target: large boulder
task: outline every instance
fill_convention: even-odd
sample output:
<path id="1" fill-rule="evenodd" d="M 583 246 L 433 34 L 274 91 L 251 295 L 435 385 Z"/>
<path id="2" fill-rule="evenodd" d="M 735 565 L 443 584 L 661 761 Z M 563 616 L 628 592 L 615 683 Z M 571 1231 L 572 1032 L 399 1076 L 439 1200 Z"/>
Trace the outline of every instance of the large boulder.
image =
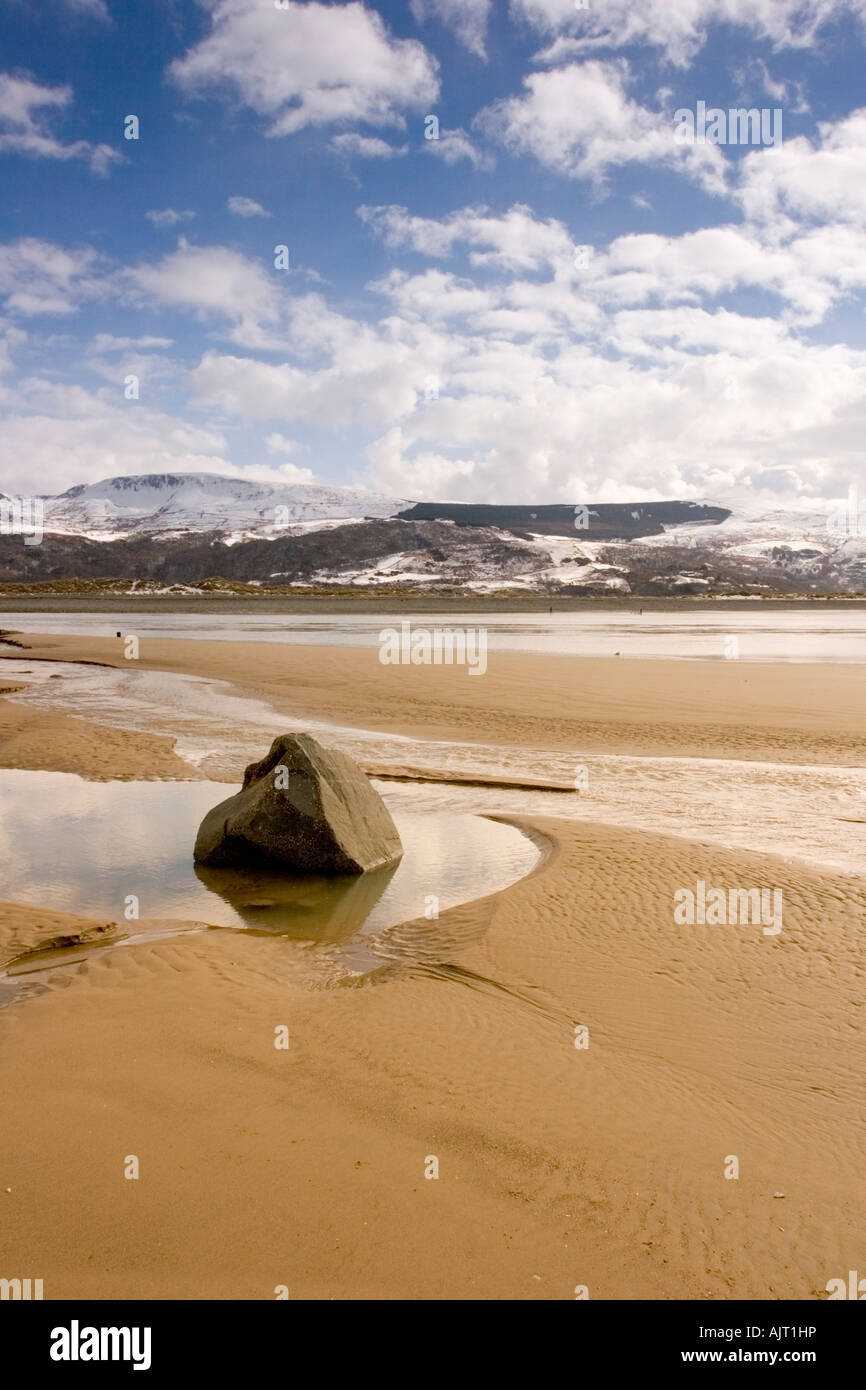
<path id="1" fill-rule="evenodd" d="M 399 835 L 386 806 L 359 766 L 347 754 L 327 749 L 306 733 L 279 736 L 264 759 L 247 767 L 241 791 L 211 809 L 199 827 L 194 853 L 196 863 L 217 867 L 264 864 L 307 873 L 359 874 L 398 862 L 403 852 Z"/>

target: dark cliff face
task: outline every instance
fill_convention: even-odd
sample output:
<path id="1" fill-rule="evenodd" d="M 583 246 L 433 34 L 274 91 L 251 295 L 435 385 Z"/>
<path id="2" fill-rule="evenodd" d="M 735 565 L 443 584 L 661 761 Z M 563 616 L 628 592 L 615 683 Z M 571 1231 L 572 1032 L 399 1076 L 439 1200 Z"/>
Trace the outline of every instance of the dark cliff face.
<path id="1" fill-rule="evenodd" d="M 586 506 L 587 517 L 578 516 L 580 509 L 572 505 L 518 505 L 418 503 L 398 514 L 404 519 L 450 521 L 459 526 L 485 526 L 511 532 L 563 536 L 594 541 L 619 539 L 624 540 L 663 533 L 666 527 L 687 523 L 719 524 L 732 514 L 727 509 L 682 502 L 673 501 L 647 504 L 603 504 Z"/>
<path id="2" fill-rule="evenodd" d="M 0 582 L 96 578 L 143 579 L 166 583 L 197 583 L 216 576 L 239 581 L 302 582 L 321 570 L 333 575 L 370 567 L 390 556 L 408 553 L 422 571 L 451 567 L 477 568 L 503 575 L 543 567 L 544 559 L 534 548 L 489 528 L 457 528 L 439 523 L 379 520 L 268 540 L 250 540 L 227 545 L 218 533 L 201 536 L 137 537 L 101 542 L 77 536 L 46 534 L 40 545 L 25 546 L 21 536 L 0 536 Z"/>

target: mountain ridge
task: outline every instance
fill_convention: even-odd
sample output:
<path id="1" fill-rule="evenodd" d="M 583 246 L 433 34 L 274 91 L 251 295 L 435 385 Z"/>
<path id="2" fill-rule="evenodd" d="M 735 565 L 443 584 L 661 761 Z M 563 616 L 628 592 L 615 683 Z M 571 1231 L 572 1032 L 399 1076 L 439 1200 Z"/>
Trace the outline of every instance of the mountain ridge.
<path id="1" fill-rule="evenodd" d="M 193 587 L 219 582 L 269 589 L 298 586 L 427 591 L 460 589 L 481 594 L 508 590 L 571 595 L 819 595 L 866 593 L 866 525 L 838 526 L 832 514 L 771 512 L 742 516 L 712 503 L 675 500 L 648 503 L 526 504 L 416 502 L 363 490 L 301 483 L 274 484 L 216 474 L 159 473 L 116 477 L 71 487 L 57 497 L 44 497 L 44 535 L 40 544 L 21 545 L 22 536 L 0 533 L 0 584 L 89 582 Z"/>

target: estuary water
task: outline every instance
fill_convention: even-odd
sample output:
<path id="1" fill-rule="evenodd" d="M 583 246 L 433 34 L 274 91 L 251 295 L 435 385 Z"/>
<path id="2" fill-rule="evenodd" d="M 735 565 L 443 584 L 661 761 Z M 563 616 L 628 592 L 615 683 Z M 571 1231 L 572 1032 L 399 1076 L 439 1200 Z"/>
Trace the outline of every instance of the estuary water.
<path id="1" fill-rule="evenodd" d="M 133 631 L 141 637 L 362 646 L 379 645 L 381 630 L 409 621 L 412 627 L 461 626 L 486 630 L 489 651 L 517 651 L 633 659 L 726 660 L 731 636 L 737 637 L 739 660 L 786 662 L 860 662 L 866 660 L 866 607 L 781 609 L 730 607 L 721 602 L 714 610 L 641 611 L 637 600 L 631 610 L 509 614 L 482 610 L 408 615 L 404 612 L 309 614 L 263 612 L 255 606 L 239 602 L 235 610 L 216 612 L 172 611 L 167 598 L 165 612 L 128 611 L 56 613 L 12 612 L 0 614 L 0 628 L 41 633 L 113 636 L 117 630 Z"/>

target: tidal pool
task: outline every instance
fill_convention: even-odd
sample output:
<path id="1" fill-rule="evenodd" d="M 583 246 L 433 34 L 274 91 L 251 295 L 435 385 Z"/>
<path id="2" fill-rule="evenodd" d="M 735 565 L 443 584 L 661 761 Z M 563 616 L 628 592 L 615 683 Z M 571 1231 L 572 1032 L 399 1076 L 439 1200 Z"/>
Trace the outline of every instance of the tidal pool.
<path id="1" fill-rule="evenodd" d="M 393 811 L 405 852 L 398 866 L 357 877 L 335 878 L 207 869 L 194 865 L 192 855 L 197 827 L 206 812 L 236 789 L 222 782 L 92 782 L 67 773 L 2 770 L 0 774 L 0 896 L 9 900 L 113 920 L 134 936 L 136 919 L 177 919 L 330 945 L 346 943 L 358 933 L 369 936 L 409 920 L 424 918 L 434 939 L 439 913 L 454 905 L 492 894 L 530 872 L 541 857 L 538 845 L 513 826 L 479 816 L 425 808 L 423 789 L 418 788 L 417 803 L 407 810 L 405 786 Z"/>

